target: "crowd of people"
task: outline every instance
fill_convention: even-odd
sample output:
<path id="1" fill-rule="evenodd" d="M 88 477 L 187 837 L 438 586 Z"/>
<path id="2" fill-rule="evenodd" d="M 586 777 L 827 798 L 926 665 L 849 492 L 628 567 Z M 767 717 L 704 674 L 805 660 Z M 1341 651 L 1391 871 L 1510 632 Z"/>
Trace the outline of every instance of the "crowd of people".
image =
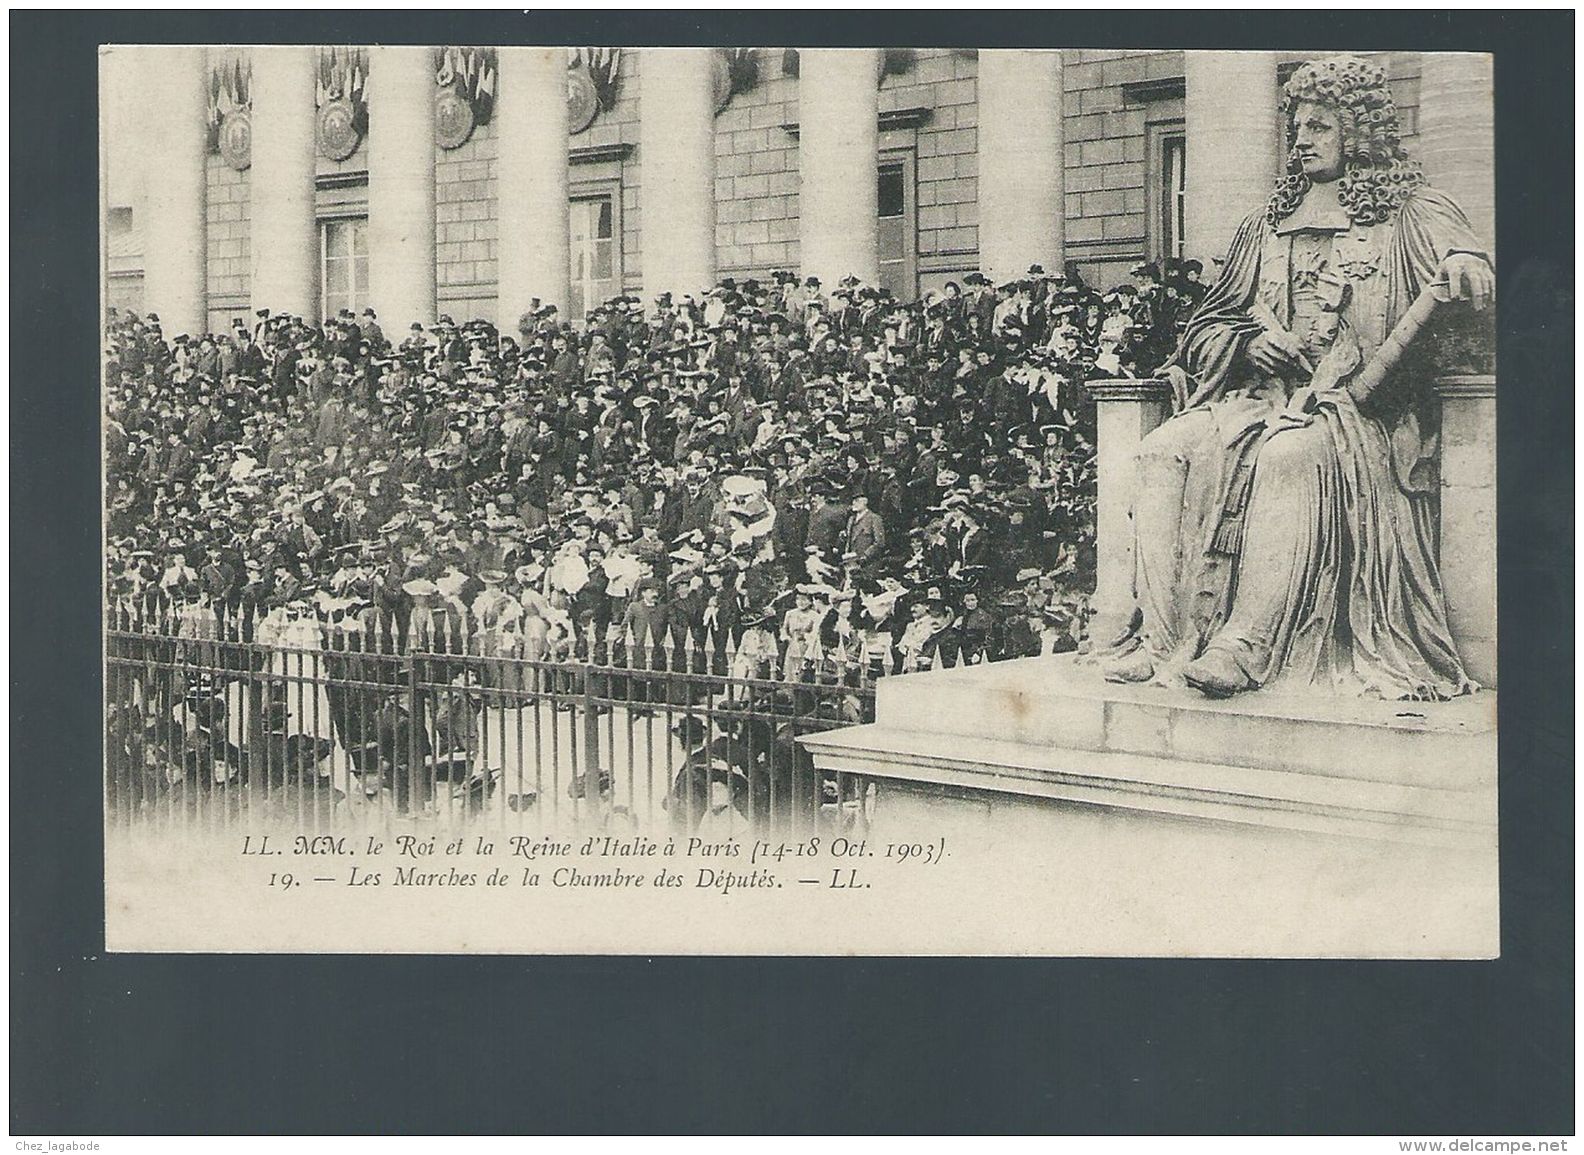
<path id="1" fill-rule="evenodd" d="M 1072 649 L 1081 637 L 1093 577 L 1094 427 L 1085 379 L 1147 374 L 1172 354 L 1178 329 L 1204 292 L 1196 262 L 1136 266 L 1128 283 L 1101 295 L 1069 270 L 1040 269 L 998 286 L 977 272 L 906 303 L 851 278 L 831 287 L 788 273 L 720 284 L 694 298 L 617 296 L 574 323 L 548 305 L 521 316 L 513 330 L 449 318 L 387 335 L 371 308 L 314 323 L 261 310 L 223 334 L 163 334 L 158 316 L 111 310 L 107 323 L 108 590 L 112 605 L 195 636 L 270 641 L 325 624 L 374 632 L 397 649 L 433 645 L 437 635 L 487 639 L 489 653 L 662 667 L 684 652 L 714 656 L 747 675 L 801 678 L 832 658 L 884 674 Z"/>

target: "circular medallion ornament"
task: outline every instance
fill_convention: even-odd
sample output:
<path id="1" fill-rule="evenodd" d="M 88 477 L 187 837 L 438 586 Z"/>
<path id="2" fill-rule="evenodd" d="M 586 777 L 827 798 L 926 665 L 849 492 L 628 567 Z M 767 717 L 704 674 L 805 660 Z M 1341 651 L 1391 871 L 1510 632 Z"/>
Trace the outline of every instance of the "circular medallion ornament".
<path id="1" fill-rule="evenodd" d="M 712 64 L 712 77 L 715 111 L 718 116 L 727 107 L 733 94 L 730 64 L 725 54 L 721 52 L 715 52 Z"/>
<path id="2" fill-rule="evenodd" d="M 355 123 L 355 111 L 351 101 L 345 98 L 337 98 L 329 101 L 319 110 L 316 125 L 316 133 L 319 149 L 327 157 L 333 160 L 345 160 L 355 152 L 361 138 Z"/>
<path id="3" fill-rule="evenodd" d="M 443 149 L 455 149 L 468 140 L 475 126 L 475 115 L 471 104 L 456 91 L 455 87 L 448 87 L 437 92 L 435 108 L 436 142 Z"/>
<path id="4" fill-rule="evenodd" d="M 237 110 L 225 115 L 219 130 L 219 151 L 229 166 L 238 171 L 246 171 L 251 165 L 251 133 L 250 116 L 246 110 Z"/>
<path id="5" fill-rule="evenodd" d="M 589 127 L 598 112 L 598 95 L 593 80 L 586 71 L 580 68 L 570 71 L 568 75 L 568 127 L 570 135 L 581 133 Z"/>

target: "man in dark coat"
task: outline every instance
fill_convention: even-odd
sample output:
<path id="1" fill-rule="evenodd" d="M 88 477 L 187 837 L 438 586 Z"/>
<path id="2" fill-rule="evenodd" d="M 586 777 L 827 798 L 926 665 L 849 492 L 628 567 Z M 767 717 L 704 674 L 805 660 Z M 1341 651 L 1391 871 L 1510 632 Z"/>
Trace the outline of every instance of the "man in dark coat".
<path id="1" fill-rule="evenodd" d="M 842 537 L 848 521 L 849 506 L 834 487 L 821 483 L 815 490 L 812 504 L 809 512 L 807 544 L 819 548 L 826 557 L 840 556 Z"/>
<path id="2" fill-rule="evenodd" d="M 860 571 L 868 573 L 876 569 L 886 546 L 886 535 L 884 523 L 880 516 L 871 509 L 868 496 L 861 491 L 853 495 L 851 510 L 845 529 L 845 537 L 847 552 L 855 554 Z"/>

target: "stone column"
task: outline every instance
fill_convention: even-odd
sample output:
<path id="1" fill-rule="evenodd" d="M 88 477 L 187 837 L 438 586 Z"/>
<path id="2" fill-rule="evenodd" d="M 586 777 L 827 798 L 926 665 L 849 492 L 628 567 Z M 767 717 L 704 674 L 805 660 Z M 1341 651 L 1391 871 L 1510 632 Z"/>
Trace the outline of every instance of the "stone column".
<path id="1" fill-rule="evenodd" d="M 650 49 L 642 55 L 640 77 L 640 140 L 642 235 L 642 280 L 645 297 L 652 299 L 665 292 L 696 295 L 714 285 L 716 271 L 713 49 Z"/>
<path id="2" fill-rule="evenodd" d="M 413 320 L 430 326 L 436 318 L 436 237 L 434 111 L 436 86 L 431 50 L 428 46 L 385 46 L 370 48 L 369 111 L 369 241 L 371 296 L 383 330 L 394 337 L 405 333 Z"/>
<path id="3" fill-rule="evenodd" d="M 1494 247 L 1494 124 L 1492 57 L 1487 54 L 1443 53 L 1421 53 L 1420 100 L 1418 114 L 1418 138 L 1413 151 L 1422 164 L 1432 186 L 1456 199 L 1486 244 Z"/>
<path id="4" fill-rule="evenodd" d="M 1208 274 L 1211 259 L 1224 256 L 1230 241 L 1243 219 L 1268 199 L 1281 164 L 1280 100 L 1276 80 L 1276 54 L 1265 52 L 1189 51 L 1185 52 L 1185 150 L 1187 170 L 1185 245 L 1187 256 L 1203 260 Z"/>
<path id="5" fill-rule="evenodd" d="M 1436 382 L 1441 404 L 1440 572 L 1453 635 L 1470 676 L 1483 686 L 1496 686 L 1497 628 L 1496 423 L 1495 377 L 1486 375 L 1446 376 Z"/>
<path id="6" fill-rule="evenodd" d="M 495 115 L 498 155 L 497 321 L 502 333 L 513 334 L 534 297 L 565 312 L 569 297 L 569 242 L 567 64 L 565 48 L 503 47 L 498 50 L 499 86 Z"/>
<path id="7" fill-rule="evenodd" d="M 1096 402 L 1097 432 L 1096 588 L 1091 604 L 1090 636 L 1098 645 L 1116 636 L 1127 624 L 1134 607 L 1134 576 L 1132 511 L 1136 473 L 1135 458 L 1140 441 L 1169 416 L 1171 389 L 1166 381 L 1121 379 L 1089 381 L 1085 386 Z"/>
<path id="8" fill-rule="evenodd" d="M 208 76 L 205 49 L 195 46 L 141 48 L 143 71 L 141 133 L 145 143 L 147 221 L 145 231 L 144 310 L 158 315 L 166 340 L 181 334 L 201 334 L 208 330 L 207 289 L 207 150 L 206 131 Z"/>
<path id="9" fill-rule="evenodd" d="M 799 78 L 801 271 L 819 277 L 826 292 L 846 275 L 854 275 L 868 285 L 878 284 L 878 78 L 883 59 L 877 49 L 805 49 L 800 52 Z"/>
<path id="10" fill-rule="evenodd" d="M 978 192 L 979 266 L 997 284 L 1022 276 L 1031 264 L 1040 263 L 1048 273 L 1062 270 L 1064 257 L 1063 61 L 1059 50 L 980 50 L 978 54 Z"/>
<path id="11" fill-rule="evenodd" d="M 100 112 L 98 123 L 99 226 L 98 230 L 100 287 L 98 329 L 100 349 L 104 346 L 104 329 L 110 297 L 109 265 L 110 177 L 111 154 L 109 145 L 111 132 L 109 105 L 116 92 L 112 76 L 114 48 L 102 45 L 98 51 L 98 78 L 100 97 Z M 105 380 L 105 363 L 101 362 L 102 380 Z"/>
<path id="12" fill-rule="evenodd" d="M 252 261 L 251 295 L 253 307 L 315 319 L 320 316 L 319 279 L 319 242 L 315 211 L 316 146 L 315 135 L 317 48 L 310 46 L 257 46 L 252 49 L 251 257 Z"/>

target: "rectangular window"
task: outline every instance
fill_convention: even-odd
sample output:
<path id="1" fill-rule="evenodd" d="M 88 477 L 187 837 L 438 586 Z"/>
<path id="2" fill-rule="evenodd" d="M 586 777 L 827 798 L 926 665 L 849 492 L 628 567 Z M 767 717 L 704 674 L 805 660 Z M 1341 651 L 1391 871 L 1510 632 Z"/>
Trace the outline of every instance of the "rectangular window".
<path id="1" fill-rule="evenodd" d="M 369 280 L 367 238 L 367 218 L 343 218 L 321 221 L 321 296 L 323 317 L 333 317 L 342 309 L 349 309 L 355 313 L 367 304 Z"/>
<path id="2" fill-rule="evenodd" d="M 1166 213 L 1163 233 L 1165 256 L 1180 258 L 1184 257 L 1186 174 L 1185 136 L 1175 135 L 1166 137 L 1163 143 L 1164 155 L 1164 185 L 1162 198 Z"/>
<path id="3" fill-rule="evenodd" d="M 901 301 L 911 301 L 917 296 L 916 251 L 916 219 L 912 189 L 913 165 L 910 154 L 899 158 L 882 160 L 877 173 L 878 238 L 880 285 Z"/>
<path id="4" fill-rule="evenodd" d="M 574 198 L 570 206 L 570 253 L 571 287 L 570 316 L 575 322 L 583 322 L 589 311 L 617 294 L 619 290 L 615 249 L 615 221 L 612 196 L 602 194 L 593 196 Z"/>
<path id="5" fill-rule="evenodd" d="M 879 169 L 877 197 L 879 217 L 883 219 L 901 218 L 905 213 L 905 196 L 903 168 L 901 164 L 886 164 Z"/>
<path id="6" fill-rule="evenodd" d="M 1148 159 L 1147 194 L 1149 217 L 1149 258 L 1158 262 L 1185 256 L 1185 215 L 1187 190 L 1186 169 L 1186 140 L 1183 120 L 1174 119 L 1150 122 L 1147 126 Z"/>

